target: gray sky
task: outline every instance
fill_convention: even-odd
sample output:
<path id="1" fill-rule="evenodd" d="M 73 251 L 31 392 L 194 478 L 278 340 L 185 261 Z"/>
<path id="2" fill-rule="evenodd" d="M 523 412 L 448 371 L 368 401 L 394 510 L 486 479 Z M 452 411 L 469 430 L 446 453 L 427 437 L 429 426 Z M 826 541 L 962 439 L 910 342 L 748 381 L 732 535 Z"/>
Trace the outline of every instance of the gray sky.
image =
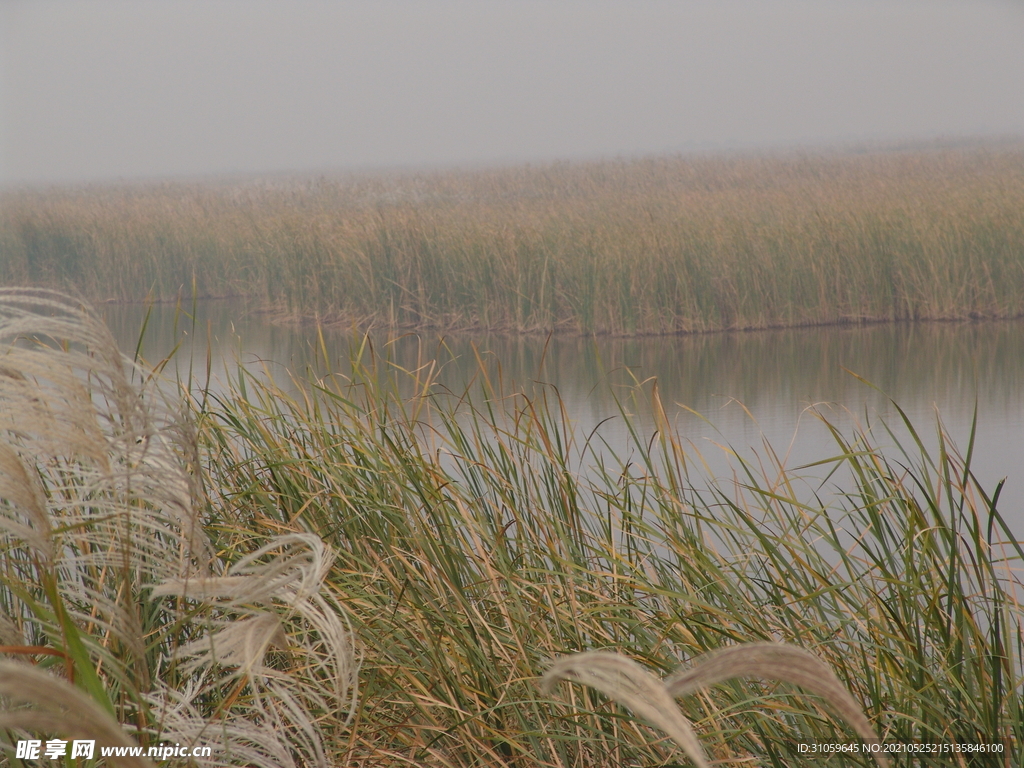
<path id="1" fill-rule="evenodd" d="M 670 151 L 1024 134 L 1024 4 L 1018 0 L 810 0 L 365 0 L 0 0 L 0 185 L 242 172 L 315 171 L 371 166 L 471 164 L 656 153 Z"/>

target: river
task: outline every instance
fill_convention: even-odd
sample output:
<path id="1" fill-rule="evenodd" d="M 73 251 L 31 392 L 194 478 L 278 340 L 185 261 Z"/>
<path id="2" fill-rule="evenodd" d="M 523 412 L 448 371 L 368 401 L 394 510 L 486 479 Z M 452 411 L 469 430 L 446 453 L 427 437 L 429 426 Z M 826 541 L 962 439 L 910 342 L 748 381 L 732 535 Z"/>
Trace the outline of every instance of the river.
<path id="1" fill-rule="evenodd" d="M 442 362 L 438 383 L 458 391 L 479 372 L 478 355 L 492 376 L 537 392 L 537 382 L 557 389 L 580 433 L 587 434 L 597 426 L 610 449 L 628 456 L 628 436 L 616 399 L 637 416 L 641 428 L 649 434 L 654 429 L 648 407 L 631 404 L 631 386 L 644 381 L 647 395 L 655 379 L 668 417 L 682 438 L 705 458 L 706 471 L 714 476 L 732 472 L 735 463 L 722 448 L 728 446 L 747 458 L 764 457 L 766 439 L 789 467 L 798 467 L 835 454 L 837 449 L 813 411 L 825 413 L 845 430 L 871 421 L 875 443 L 887 448 L 893 441 L 875 422 L 884 417 L 906 439 L 890 397 L 907 413 L 928 445 L 934 447 L 937 417 L 961 449 L 966 449 L 976 408 L 977 432 L 973 469 L 989 491 L 1007 477 L 999 506 L 1016 531 L 1024 531 L 1021 460 L 1024 455 L 1024 321 L 841 326 L 632 339 L 567 337 L 410 334 L 394 339 L 375 335 L 374 345 L 407 370 L 435 358 Z M 302 371 L 320 360 L 315 329 L 275 325 L 237 301 L 211 301 L 198 304 L 194 320 L 171 305 L 153 306 L 142 347 L 142 356 L 154 363 L 180 343 L 173 365 L 204 376 L 209 348 L 215 379 L 229 375 L 238 361 L 254 369 L 265 366 L 283 381 L 286 370 Z M 146 308 L 140 305 L 104 305 L 101 309 L 124 351 L 136 348 Z M 325 331 L 323 339 L 332 358 L 344 363 L 354 335 L 347 331 Z"/>

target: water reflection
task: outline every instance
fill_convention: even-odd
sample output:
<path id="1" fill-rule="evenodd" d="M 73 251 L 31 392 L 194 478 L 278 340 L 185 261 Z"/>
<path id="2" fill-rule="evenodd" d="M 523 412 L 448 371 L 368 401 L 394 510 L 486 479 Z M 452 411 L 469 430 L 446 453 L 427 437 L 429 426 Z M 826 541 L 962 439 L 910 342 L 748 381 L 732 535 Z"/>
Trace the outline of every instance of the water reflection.
<path id="1" fill-rule="evenodd" d="M 965 448 L 977 404 L 978 428 L 975 468 L 989 489 L 1006 476 L 1002 508 L 1024 529 L 1024 505 L 1020 492 L 1020 457 L 1024 455 L 1024 323 L 1010 321 L 987 323 L 946 323 L 837 327 L 641 339 L 408 335 L 396 338 L 374 337 L 375 348 L 408 370 L 437 359 L 442 365 L 438 381 L 457 392 L 479 375 L 478 359 L 483 360 L 490 379 L 529 389 L 541 382 L 556 388 L 581 430 L 588 431 L 619 412 L 615 397 L 640 416 L 643 430 L 654 430 L 643 404 L 631 405 L 632 386 L 656 378 L 663 405 L 681 435 L 702 451 L 713 474 L 730 473 L 732 467 L 715 444 L 730 445 L 743 452 L 760 447 L 763 434 L 792 467 L 808 463 L 836 452 L 823 428 L 807 411 L 815 405 L 846 426 L 884 415 L 895 421 L 896 414 L 882 391 L 893 397 L 933 444 L 936 412 L 956 441 Z M 153 307 L 142 347 L 143 357 L 155 362 L 181 344 L 173 364 L 180 373 L 205 376 L 208 349 L 215 379 L 238 360 L 250 367 L 267 366 L 281 381 L 286 370 L 302 371 L 323 359 L 315 330 L 274 326 L 238 302 L 209 302 L 198 306 L 194 319 L 168 305 Z M 135 349 L 146 307 L 109 305 L 102 309 L 124 350 Z M 353 334 L 325 331 L 322 341 L 335 361 L 346 361 Z M 600 435 L 616 450 L 625 450 L 628 435 L 620 417 L 603 424 Z M 882 431 L 874 433 L 879 443 L 891 442 Z"/>

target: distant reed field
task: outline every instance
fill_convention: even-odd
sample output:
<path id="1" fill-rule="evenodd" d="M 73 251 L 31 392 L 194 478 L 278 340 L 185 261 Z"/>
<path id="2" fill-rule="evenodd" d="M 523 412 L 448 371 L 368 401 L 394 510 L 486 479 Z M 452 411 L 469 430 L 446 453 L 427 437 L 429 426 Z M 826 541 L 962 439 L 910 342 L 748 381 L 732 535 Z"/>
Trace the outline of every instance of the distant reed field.
<path id="1" fill-rule="evenodd" d="M 329 179 L 8 192 L 0 198 L 0 283 L 41 285 L 75 290 L 94 300 L 170 299 L 196 290 L 200 295 L 246 294 L 288 319 L 313 319 L 369 327 L 558 331 L 631 335 L 883 320 L 995 318 L 1024 316 L 1024 146 L 1008 145 L 924 151 L 653 159 L 530 166 L 493 170 L 368 175 Z"/>

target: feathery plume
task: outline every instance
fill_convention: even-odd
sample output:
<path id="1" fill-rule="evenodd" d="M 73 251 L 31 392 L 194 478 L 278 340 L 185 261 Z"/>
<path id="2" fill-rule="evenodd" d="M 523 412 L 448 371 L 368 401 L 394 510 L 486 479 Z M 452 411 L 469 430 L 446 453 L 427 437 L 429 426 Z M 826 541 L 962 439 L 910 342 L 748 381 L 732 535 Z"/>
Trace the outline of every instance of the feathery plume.
<path id="1" fill-rule="evenodd" d="M 0 541 L 5 547 L 6 569 L 0 569 L 0 590 L 29 637 L 47 637 L 91 681 L 93 698 L 119 702 L 120 716 L 140 730 L 188 744 L 209 737 L 220 740 L 220 751 L 203 765 L 328 766 L 322 732 L 346 725 L 354 712 L 357 664 L 342 606 L 324 593 L 324 580 L 335 556 L 315 534 L 280 536 L 231 565 L 215 554 L 193 499 L 196 493 L 185 462 L 184 428 L 154 377 L 120 354 L 108 329 L 90 310 L 66 295 L 42 290 L 0 289 Z M 0 727 L 47 729 L 65 715 L 58 702 L 91 703 L 80 717 L 87 719 L 98 705 L 80 692 L 63 699 L 56 692 L 70 687 L 54 677 L 2 662 Z M 104 713 L 107 741 L 112 744 L 131 743 L 124 731 Z M 4 635 L 19 639 L 19 626 L 11 620 L 0 625 Z M 129 695 L 111 695 L 110 685 Z"/>
<path id="2" fill-rule="evenodd" d="M 542 689 L 549 693 L 561 680 L 572 680 L 595 688 L 610 698 L 628 707 L 667 733 L 699 768 L 707 768 L 707 757 L 698 742 L 691 723 L 679 710 L 674 699 L 710 685 L 741 677 L 757 677 L 800 685 L 822 697 L 869 744 L 880 746 L 881 742 L 857 703 L 827 665 L 804 648 L 779 643 L 752 643 L 716 651 L 697 657 L 690 669 L 672 675 L 662 681 L 654 677 L 633 660 L 616 653 L 596 651 L 576 654 L 556 660 L 540 681 Z M 879 750 L 871 753 L 880 768 L 888 768 L 888 760 Z"/>
<path id="3" fill-rule="evenodd" d="M 62 735 L 74 739 L 91 739 L 105 746 L 137 746 L 116 721 L 88 696 L 70 684 L 21 662 L 0 659 L 0 728 Z M 142 757 L 121 756 L 108 758 L 113 764 L 127 768 L 154 768 L 153 763 Z"/>

